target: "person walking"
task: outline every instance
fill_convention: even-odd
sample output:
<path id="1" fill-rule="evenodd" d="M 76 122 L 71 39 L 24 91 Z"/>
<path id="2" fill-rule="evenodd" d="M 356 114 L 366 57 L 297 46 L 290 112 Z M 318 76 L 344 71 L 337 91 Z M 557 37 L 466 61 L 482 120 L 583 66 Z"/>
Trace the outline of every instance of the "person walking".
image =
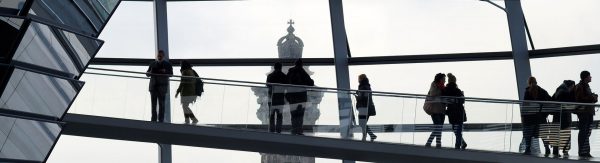
<path id="1" fill-rule="evenodd" d="M 164 122 L 165 107 L 165 103 L 166 95 L 169 85 L 169 77 L 173 75 L 173 69 L 171 64 L 165 59 L 165 55 L 163 50 L 159 50 L 156 56 L 156 60 L 151 63 L 150 64 L 145 74 L 150 78 L 149 86 L 149 90 L 151 95 L 151 121 L 160 122 Z"/>
<path id="2" fill-rule="evenodd" d="M 593 121 L 593 117 L 595 114 L 594 106 L 582 106 L 577 110 L 575 112 L 579 120 L 578 128 L 579 130 L 578 138 L 579 156 L 586 158 L 591 158 L 589 138 L 591 134 L 591 129 Z M 589 103 L 593 104 L 598 102 L 598 95 L 593 93 L 592 92 L 589 84 L 592 80 L 590 72 L 586 71 L 582 71 L 580 74 L 580 81 L 575 87 L 575 98 L 576 102 L 581 103 Z"/>
<path id="3" fill-rule="evenodd" d="M 185 124 L 190 124 L 190 120 L 192 121 L 192 125 L 198 123 L 198 119 L 195 116 L 190 108 L 190 104 L 195 103 L 197 98 L 196 87 L 196 83 L 195 72 L 192 68 L 192 65 L 188 61 L 184 60 L 181 63 L 181 67 L 180 71 L 182 76 L 181 81 L 175 95 L 176 99 L 180 93 L 181 95 L 181 103 L 184 113 Z"/>
<path id="4" fill-rule="evenodd" d="M 366 141 L 366 133 L 370 136 L 371 141 L 374 141 L 377 137 L 367 125 L 370 116 L 375 116 L 376 114 L 375 106 L 373 102 L 371 90 L 372 90 L 370 85 L 369 80 L 365 74 L 358 75 L 358 78 L 359 83 L 358 90 L 356 93 L 356 107 L 359 113 L 359 124 L 362 129 L 362 141 Z"/>
<path id="5" fill-rule="evenodd" d="M 292 126 L 292 130 L 291 133 L 295 135 L 303 135 L 303 128 L 302 130 L 304 114 L 307 103 L 307 91 L 305 87 L 288 87 L 287 90 L 286 97 L 290 105 L 290 110 Z M 290 68 L 287 75 L 289 84 L 301 86 L 314 86 L 314 81 L 310 77 L 303 67 L 303 63 L 301 59 L 299 59 L 295 62 L 295 66 Z"/>
<path id="6" fill-rule="evenodd" d="M 445 104 L 441 100 L 440 95 L 441 97 L 445 88 L 446 75 L 442 73 L 436 74 L 433 82 L 431 83 L 429 91 L 425 100 L 424 107 L 425 112 L 430 115 L 433 122 L 433 130 L 428 139 L 425 146 L 430 147 L 433 140 L 436 139 L 436 148 L 441 148 L 441 141 L 443 125 L 445 120 Z"/>
<path id="7" fill-rule="evenodd" d="M 463 91 L 458 88 L 456 81 L 456 77 L 452 73 L 448 73 L 447 78 L 448 76 L 448 82 L 443 92 L 443 96 L 448 96 L 457 97 L 459 98 L 454 98 L 447 100 L 449 101 L 447 105 L 446 115 L 448 116 L 449 122 L 452 126 L 452 128 L 456 136 L 455 149 L 459 149 L 464 150 L 467 146 L 467 144 L 463 138 L 462 132 L 463 130 L 463 123 L 467 121 L 466 113 L 464 107 L 465 100 Z"/>
<path id="8" fill-rule="evenodd" d="M 533 138 L 539 138 L 539 125 L 546 122 L 545 116 L 542 112 L 543 104 L 537 103 L 526 103 L 521 109 L 521 116 L 523 127 L 523 137 L 525 140 L 525 150 L 524 154 L 531 154 L 531 146 Z M 537 81 L 535 77 L 530 77 L 528 80 L 528 86 L 525 91 L 524 100 L 541 101 L 551 101 L 552 99 L 546 90 L 542 88 L 537 85 Z M 549 148 L 546 148 L 546 153 L 549 153 Z"/>
<path id="9" fill-rule="evenodd" d="M 282 115 L 282 111 L 285 104 L 285 87 L 278 85 L 271 85 L 274 84 L 288 84 L 286 73 L 285 75 L 282 71 L 282 64 L 278 62 L 273 65 L 274 71 L 267 76 L 267 82 L 269 101 L 269 132 L 274 132 L 281 133 L 282 127 L 282 122 L 283 118 Z"/>

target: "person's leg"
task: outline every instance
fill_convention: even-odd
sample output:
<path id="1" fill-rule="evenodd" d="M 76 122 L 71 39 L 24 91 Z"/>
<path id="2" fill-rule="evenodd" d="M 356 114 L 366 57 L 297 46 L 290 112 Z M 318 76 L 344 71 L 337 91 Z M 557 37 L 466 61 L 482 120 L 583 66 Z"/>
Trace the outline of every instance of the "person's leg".
<path id="1" fill-rule="evenodd" d="M 531 152 L 531 147 L 533 131 L 533 126 L 530 124 L 523 124 L 523 138 L 525 141 L 525 154 L 530 154 Z"/>
<path id="2" fill-rule="evenodd" d="M 461 131 L 458 130 L 462 130 L 460 126 L 460 124 L 452 124 L 452 128 L 455 135 L 455 149 L 460 149 L 460 147 L 462 144 L 462 135 Z"/>
<path id="3" fill-rule="evenodd" d="M 282 127 L 282 122 L 283 118 L 282 116 L 281 109 L 277 109 L 275 110 L 277 118 L 276 119 L 275 129 L 277 133 L 281 133 Z"/>
<path id="4" fill-rule="evenodd" d="M 432 131 L 428 139 L 427 140 L 426 145 L 424 146 L 430 147 L 432 142 L 435 137 L 435 130 L 436 124 L 435 126 L 437 119 L 436 121 L 436 117 L 435 114 L 431 114 L 433 115 L 430 115 L 431 119 L 432 119 L 433 125 L 430 127 Z"/>
<path id="5" fill-rule="evenodd" d="M 442 132 L 443 126 L 445 119 L 445 115 L 443 114 L 438 114 L 437 117 L 437 122 L 433 122 L 437 125 L 436 126 L 435 130 L 437 139 L 436 140 L 436 147 L 440 148 L 441 146 Z"/>
<path id="6" fill-rule="evenodd" d="M 155 90 L 151 90 L 150 92 L 151 96 L 151 121 L 157 121 L 157 103 L 158 99 L 157 92 Z"/>
<path id="7" fill-rule="evenodd" d="M 269 129 L 268 127 L 269 132 L 275 132 L 275 116 L 274 118 L 275 114 L 275 110 L 272 109 L 272 105 L 273 104 L 269 103 Z"/>
<path id="8" fill-rule="evenodd" d="M 298 134 L 303 134 L 303 124 L 305 108 L 305 104 L 304 103 L 300 105 L 299 104 L 298 110 L 298 114 L 297 112 L 298 116 L 297 120 L 298 122 L 297 121 L 298 128 Z"/>
<path id="9" fill-rule="evenodd" d="M 593 115 L 589 114 L 580 114 L 578 115 L 579 119 L 579 133 L 578 137 L 579 149 L 579 155 L 582 156 L 590 156 L 590 150 L 589 137 L 591 134 L 591 124 L 593 120 Z"/>
<path id="10" fill-rule="evenodd" d="M 366 130 L 369 135 L 371 139 L 371 141 L 375 141 L 373 140 L 377 138 L 377 137 L 373 132 L 369 126 L 367 124 L 370 117 L 371 116 L 367 116 L 366 118 L 365 127 L 366 125 Z"/>
<path id="11" fill-rule="evenodd" d="M 298 132 L 298 104 L 291 104 L 290 106 L 291 124 L 291 134 L 297 134 Z"/>
<path id="12" fill-rule="evenodd" d="M 359 115 L 359 126 L 361 127 L 362 135 L 362 139 L 360 140 L 365 141 L 366 141 L 367 130 L 366 125 L 367 122 L 366 115 Z"/>
<path id="13" fill-rule="evenodd" d="M 158 122 L 164 122 L 165 110 L 165 104 L 166 94 L 162 92 L 161 91 L 158 95 L 158 102 L 159 106 L 158 115 Z"/>

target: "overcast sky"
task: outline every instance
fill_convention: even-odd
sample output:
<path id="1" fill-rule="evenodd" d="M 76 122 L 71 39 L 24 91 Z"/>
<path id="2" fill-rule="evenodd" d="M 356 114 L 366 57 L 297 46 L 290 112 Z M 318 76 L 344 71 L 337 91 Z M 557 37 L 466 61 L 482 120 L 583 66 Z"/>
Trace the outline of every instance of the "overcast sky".
<path id="1" fill-rule="evenodd" d="M 169 38 L 170 58 L 270 58 L 277 57 L 276 41 L 285 34 L 289 18 L 294 20 L 295 34 L 305 42 L 303 53 L 304 58 L 333 58 L 333 49 L 328 4 L 327 0 L 262 0 L 258 1 L 212 2 L 168 2 Z M 352 57 L 476 52 L 511 51 L 505 14 L 499 9 L 487 3 L 476 0 L 344 0 L 345 21 Z M 445 73 L 452 72 L 457 76 L 459 87 L 470 97 L 517 99 L 517 94 L 513 60 L 492 61 L 355 66 L 350 67 L 351 83 L 352 88 L 357 88 L 356 75 L 364 73 L 369 76 L 373 89 L 379 91 L 425 94 L 434 75 L 439 72 Z M 600 44 L 600 0 L 523 0 L 523 8 L 537 49 L 583 45 Z M 145 120 L 149 118 L 148 111 L 147 82 L 142 80 L 109 78 L 90 75 L 83 75 L 82 80 L 88 82 L 69 112 Z M 154 36 L 152 2 L 122 2 L 100 37 L 105 43 L 96 57 L 150 58 L 154 56 Z M 62 136 L 48 162 L 147 162 L 156 162 L 157 149 L 154 144 Z M 261 123 L 256 118 L 255 112 L 258 107 L 254 93 L 247 89 L 207 85 L 207 91 L 193 111 L 202 116 L 201 123 Z M 590 70 L 593 76 L 600 76 L 600 55 L 591 55 L 531 60 L 532 74 L 538 78 L 539 85 L 552 93 L 562 80 L 569 79 L 577 81 L 580 70 Z M 428 118 L 419 107 L 407 107 L 401 98 L 374 98 L 379 115 L 371 119 L 370 124 L 408 123 L 403 119 L 413 117 L 411 123 L 430 123 Z M 260 155 L 256 153 L 185 147 L 174 147 L 174 162 L 192 162 L 199 160 L 214 162 L 260 162 Z M 264 82 L 270 67 L 194 67 L 204 77 Z M 506 121 L 508 105 L 485 106 L 481 104 L 469 104 L 470 122 Z M 337 100 L 334 95 L 326 95 L 321 105 L 321 117 L 318 124 L 337 124 Z M 335 87 L 335 71 L 333 66 L 311 66 L 317 86 Z M 182 121 L 179 102 L 172 102 L 174 121 Z M 145 67 L 110 67 L 144 72 Z M 591 88 L 597 92 L 600 88 L 600 82 L 591 82 Z M 229 100 L 243 101 L 230 105 Z M 494 109 L 484 110 L 474 110 L 482 107 Z M 494 1 L 503 6 L 504 1 Z M 332 160 L 317 160 L 322 163 Z M 243 112 L 232 110 L 243 108 Z M 240 157 L 226 157 L 232 154 Z"/>

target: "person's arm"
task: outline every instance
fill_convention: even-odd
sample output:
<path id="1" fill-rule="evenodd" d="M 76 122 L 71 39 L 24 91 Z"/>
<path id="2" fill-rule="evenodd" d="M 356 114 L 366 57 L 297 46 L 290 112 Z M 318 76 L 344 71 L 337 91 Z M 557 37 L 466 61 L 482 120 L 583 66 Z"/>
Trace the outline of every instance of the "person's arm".
<path id="1" fill-rule="evenodd" d="M 165 73 L 170 76 L 174 75 L 173 74 L 173 68 L 170 62 L 167 61 L 167 63 L 166 61 L 167 65 L 165 69 L 166 69 L 166 72 Z"/>
<path id="2" fill-rule="evenodd" d="M 152 76 L 150 75 L 152 71 L 152 69 L 154 62 L 151 62 L 149 66 L 148 67 L 147 71 L 146 72 L 146 76 L 148 77 Z"/>

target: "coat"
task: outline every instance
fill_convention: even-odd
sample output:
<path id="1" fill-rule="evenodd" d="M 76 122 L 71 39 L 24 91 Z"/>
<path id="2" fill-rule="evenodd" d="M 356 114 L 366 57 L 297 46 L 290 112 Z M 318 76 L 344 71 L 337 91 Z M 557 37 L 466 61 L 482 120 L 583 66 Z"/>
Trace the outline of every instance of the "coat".
<path id="1" fill-rule="evenodd" d="M 177 90 L 177 93 L 181 93 L 181 96 L 196 96 L 196 79 L 194 78 L 188 78 L 182 77 L 181 80 L 181 81 Z M 191 69 L 187 69 L 182 71 L 182 76 L 192 77 L 194 77 L 194 71 Z"/>
<path id="2" fill-rule="evenodd" d="M 428 93 L 428 97 L 425 100 L 425 102 L 423 108 L 427 114 L 431 115 L 434 114 L 444 114 L 445 112 L 445 104 L 443 104 L 440 97 L 438 96 L 442 96 L 443 90 L 436 85 L 435 82 L 432 82 Z"/>
<path id="3" fill-rule="evenodd" d="M 574 90 L 569 90 L 569 89 L 565 84 L 561 84 L 556 90 L 552 97 L 555 101 L 562 102 L 575 102 L 575 97 Z M 553 121 L 551 122 L 556 122 L 560 121 L 561 127 L 561 129 L 565 129 L 569 127 L 570 127 L 572 121 L 571 110 L 562 110 L 559 112 L 553 113 Z"/>
<path id="4" fill-rule="evenodd" d="M 463 98 L 454 98 L 452 99 L 448 99 L 446 114 L 448 116 L 450 124 L 462 124 L 462 123 L 467 121 L 467 118 L 466 113 L 464 107 L 465 99 Z M 463 91 L 458 88 L 456 83 L 448 83 L 446 87 L 443 92 L 443 96 L 462 97 L 464 97 Z"/>
<path id="5" fill-rule="evenodd" d="M 168 61 L 164 60 L 162 61 L 155 61 L 151 63 L 150 64 L 147 70 L 147 73 L 158 74 L 162 74 L 160 75 L 148 75 L 146 76 L 151 77 L 149 84 L 149 90 L 151 91 L 156 90 L 162 93 L 166 93 L 167 89 L 169 86 L 169 76 L 167 75 L 173 75 L 173 70 L 172 66 Z"/>
<path id="6" fill-rule="evenodd" d="M 546 119 L 548 113 L 547 112 L 543 112 L 542 108 L 546 105 L 551 105 L 549 104 L 527 103 L 522 106 L 521 111 L 521 115 L 522 123 L 528 125 L 539 124 L 547 122 Z M 552 97 L 548 94 L 548 92 L 542 88 L 538 86 L 534 86 L 536 87 L 532 89 L 537 89 L 538 93 L 539 94 L 535 95 L 530 91 L 530 87 L 526 87 L 525 93 L 524 100 L 541 101 L 552 101 Z"/>
<path id="7" fill-rule="evenodd" d="M 372 116 L 376 115 L 376 110 L 373 101 L 372 93 L 370 92 L 365 92 L 359 91 L 362 90 L 367 91 L 371 91 L 371 88 L 368 79 L 363 79 L 359 84 L 358 91 L 355 93 L 357 94 L 356 101 L 356 108 L 364 107 L 368 107 L 368 116 Z"/>
<path id="8" fill-rule="evenodd" d="M 283 86 L 271 85 L 267 84 L 268 92 L 268 94 L 270 98 L 272 104 L 270 105 L 284 105 L 285 103 L 285 86 Z M 279 70 L 275 70 L 267 76 L 267 83 L 272 83 L 286 84 L 288 83 L 286 74 Z"/>
<path id="9" fill-rule="evenodd" d="M 303 67 L 302 67 L 294 66 L 296 67 L 291 67 L 288 71 L 287 77 L 288 81 L 288 84 L 306 86 L 314 86 L 314 82 L 310 77 Z M 307 102 L 307 93 L 306 88 L 300 87 L 288 87 L 287 89 L 286 98 L 290 104 L 294 104 L 298 103 Z"/>
<path id="10" fill-rule="evenodd" d="M 576 102 L 583 103 L 589 103 L 593 104 L 597 102 L 598 101 L 597 96 L 598 95 L 593 94 L 589 85 L 589 84 L 583 82 L 579 82 L 575 87 L 575 98 Z M 593 106 L 581 106 L 581 108 L 576 111 L 576 113 L 581 114 L 588 114 L 595 115 L 595 111 Z"/>

